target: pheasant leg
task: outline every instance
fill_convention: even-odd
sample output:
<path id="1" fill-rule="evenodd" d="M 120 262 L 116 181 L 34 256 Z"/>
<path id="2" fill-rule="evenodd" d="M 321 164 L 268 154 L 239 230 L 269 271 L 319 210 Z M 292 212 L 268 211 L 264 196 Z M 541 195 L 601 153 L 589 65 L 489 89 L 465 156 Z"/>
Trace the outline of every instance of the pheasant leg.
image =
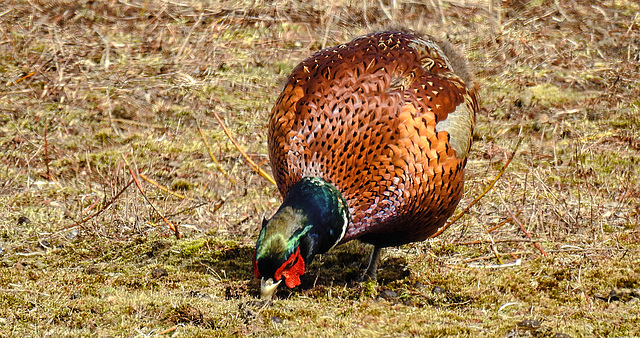
<path id="1" fill-rule="evenodd" d="M 382 251 L 382 247 L 375 246 L 373 251 L 370 257 L 370 260 L 367 268 L 363 274 L 358 281 L 361 282 L 369 281 L 370 280 L 375 281 L 377 276 L 377 269 L 380 257 Z"/>

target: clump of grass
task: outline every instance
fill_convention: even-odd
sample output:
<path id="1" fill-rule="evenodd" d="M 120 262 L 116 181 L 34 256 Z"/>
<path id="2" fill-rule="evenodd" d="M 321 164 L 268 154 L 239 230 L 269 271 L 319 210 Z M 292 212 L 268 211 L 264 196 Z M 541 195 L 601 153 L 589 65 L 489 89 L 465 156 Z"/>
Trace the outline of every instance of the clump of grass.
<path id="1" fill-rule="evenodd" d="M 521 100 L 524 105 L 529 106 L 534 103 L 546 106 L 563 104 L 572 101 L 577 101 L 581 99 L 581 94 L 574 92 L 571 88 L 566 89 L 560 88 L 552 84 L 540 84 L 529 88 L 528 88 L 522 93 Z"/>

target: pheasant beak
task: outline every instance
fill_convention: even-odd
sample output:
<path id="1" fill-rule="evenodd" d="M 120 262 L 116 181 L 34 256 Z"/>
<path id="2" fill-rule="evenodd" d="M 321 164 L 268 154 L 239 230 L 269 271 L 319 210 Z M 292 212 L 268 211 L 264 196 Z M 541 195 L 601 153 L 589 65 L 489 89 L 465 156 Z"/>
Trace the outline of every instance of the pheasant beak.
<path id="1" fill-rule="evenodd" d="M 261 299 L 266 300 L 271 300 L 278 286 L 282 281 L 282 279 L 277 282 L 274 283 L 273 279 L 271 278 L 270 278 L 266 280 L 263 278 L 261 280 Z"/>

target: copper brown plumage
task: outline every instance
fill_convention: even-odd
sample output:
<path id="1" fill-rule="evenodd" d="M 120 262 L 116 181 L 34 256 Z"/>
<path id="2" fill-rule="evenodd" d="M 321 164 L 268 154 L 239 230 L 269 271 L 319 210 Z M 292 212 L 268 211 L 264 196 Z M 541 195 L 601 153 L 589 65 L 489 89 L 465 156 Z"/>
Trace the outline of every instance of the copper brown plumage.
<path id="1" fill-rule="evenodd" d="M 401 32 L 387 32 L 362 37 L 349 43 L 318 52 L 296 67 L 272 111 L 268 134 L 270 159 L 280 192 L 284 197 L 292 185 L 303 177 L 321 177 L 335 185 L 347 201 L 352 220 L 343 241 L 365 236 L 364 241 L 384 245 L 396 245 L 411 241 L 423 240 L 436 231 L 452 213 L 462 194 L 463 172 L 474 122 L 471 115 L 458 132 L 463 133 L 463 153 L 458 155 L 449 142 L 449 132 L 437 130 L 436 125 L 444 120 L 462 104 L 470 113 L 478 110 L 475 94 L 454 71 L 442 51 L 434 42 Z M 390 233 L 401 233 L 395 237 L 385 235 Z"/>
<path id="2" fill-rule="evenodd" d="M 379 247 L 392 246 L 425 239 L 437 231 L 453 212 L 462 195 L 465 168 L 478 106 L 474 90 L 464 64 L 448 45 L 436 42 L 432 38 L 394 31 L 371 34 L 341 45 L 318 52 L 300 63 L 293 71 L 271 113 L 268 131 L 269 156 L 281 196 L 287 196 L 294 185 L 306 177 L 317 177 L 335 186 L 347 204 L 350 221 L 341 242 L 357 239 Z"/>

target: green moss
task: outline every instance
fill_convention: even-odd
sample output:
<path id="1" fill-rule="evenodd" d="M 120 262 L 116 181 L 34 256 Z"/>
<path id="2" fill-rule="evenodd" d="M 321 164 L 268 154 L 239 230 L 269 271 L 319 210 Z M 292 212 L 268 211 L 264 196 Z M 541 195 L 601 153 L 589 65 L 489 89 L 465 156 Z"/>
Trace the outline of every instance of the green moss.
<path id="1" fill-rule="evenodd" d="M 636 120 L 628 119 L 611 119 L 606 122 L 611 125 L 611 127 L 618 129 L 631 129 L 635 128 L 639 125 L 638 124 Z"/>
<path id="2" fill-rule="evenodd" d="M 185 180 L 179 179 L 177 179 L 173 181 L 171 186 L 172 188 L 172 190 L 177 190 L 186 191 L 192 188 L 193 186 L 194 185 L 190 182 Z"/>
<path id="3" fill-rule="evenodd" d="M 111 144 L 113 139 L 117 137 L 110 128 L 104 128 L 99 130 L 92 136 L 97 140 L 97 141 L 104 145 Z"/>
<path id="4" fill-rule="evenodd" d="M 573 101 L 577 101 L 581 99 L 582 95 L 569 88 L 560 88 L 552 84 L 542 84 L 530 87 L 525 89 L 520 98 L 524 105 L 529 106 L 535 103 L 544 106 L 557 105 Z"/>
<path id="5" fill-rule="evenodd" d="M 367 281 L 363 283 L 363 293 L 364 297 L 371 298 L 375 297 L 377 295 L 376 286 L 376 282 L 374 281 Z"/>
<path id="6" fill-rule="evenodd" d="M 187 257 L 191 256 L 203 248 L 207 243 L 207 239 L 205 238 L 196 238 L 198 239 L 188 240 L 179 243 L 180 251 L 183 256 Z"/>

